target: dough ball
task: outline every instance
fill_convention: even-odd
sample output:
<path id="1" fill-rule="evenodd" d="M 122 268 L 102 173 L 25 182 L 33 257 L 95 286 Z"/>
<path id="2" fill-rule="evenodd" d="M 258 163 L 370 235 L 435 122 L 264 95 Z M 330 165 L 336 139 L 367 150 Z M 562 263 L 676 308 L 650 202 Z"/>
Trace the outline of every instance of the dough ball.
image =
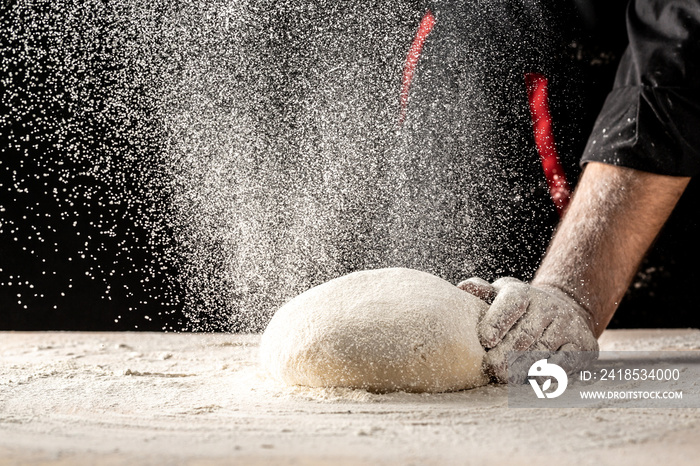
<path id="1" fill-rule="evenodd" d="M 485 352 L 479 342 L 476 330 L 478 318 L 488 307 L 486 303 L 440 278 L 424 272 L 400 267 L 356 272 L 330 281 L 304 292 L 280 308 L 273 317 L 261 338 L 260 357 L 262 368 L 273 378 L 285 384 L 313 387 L 339 387 L 360 388 L 375 392 L 405 391 L 412 392 L 440 392 L 461 390 L 483 385 L 489 382 L 481 367 Z"/>

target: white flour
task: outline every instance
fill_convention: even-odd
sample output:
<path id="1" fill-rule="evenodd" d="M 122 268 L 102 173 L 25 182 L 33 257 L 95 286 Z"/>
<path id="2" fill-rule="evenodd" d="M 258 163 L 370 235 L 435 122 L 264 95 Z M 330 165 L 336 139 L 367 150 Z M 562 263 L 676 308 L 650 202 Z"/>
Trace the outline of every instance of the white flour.
<path id="1" fill-rule="evenodd" d="M 569 464 L 657 464 L 661 461 L 694 465 L 700 452 L 696 439 L 700 423 L 700 410 L 630 409 L 507 409 L 506 387 L 493 385 L 448 394 L 371 394 L 363 390 L 282 388 L 257 374 L 258 335 L 70 333 L 7 333 L 0 334 L 0 463 L 115 464 L 230 464 L 232 460 L 245 464 L 317 464 L 332 461 L 336 464 L 461 464 L 467 461 L 495 464 L 530 464 L 534 461 L 552 461 Z M 666 336 L 650 331 L 633 334 L 609 330 L 602 342 L 603 351 L 632 339 L 641 347 Z M 666 333 L 700 344 L 699 330 Z"/>

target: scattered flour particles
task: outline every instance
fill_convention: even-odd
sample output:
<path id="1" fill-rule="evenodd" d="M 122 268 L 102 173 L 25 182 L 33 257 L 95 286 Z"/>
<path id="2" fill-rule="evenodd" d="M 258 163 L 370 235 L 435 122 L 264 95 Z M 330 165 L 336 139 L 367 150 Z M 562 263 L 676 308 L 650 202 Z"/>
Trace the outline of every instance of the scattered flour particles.
<path id="1" fill-rule="evenodd" d="M 477 337 L 476 326 L 480 314 L 487 309 L 487 305 L 479 299 L 459 289 L 448 282 L 428 273 L 404 268 L 389 268 L 356 272 L 330 281 L 307 291 L 293 299 L 278 310 L 262 336 L 260 354 L 262 367 L 273 379 L 289 385 L 361 388 L 375 392 L 405 391 L 412 392 L 441 392 L 461 390 L 485 385 L 488 381 L 481 368 L 484 352 Z"/>

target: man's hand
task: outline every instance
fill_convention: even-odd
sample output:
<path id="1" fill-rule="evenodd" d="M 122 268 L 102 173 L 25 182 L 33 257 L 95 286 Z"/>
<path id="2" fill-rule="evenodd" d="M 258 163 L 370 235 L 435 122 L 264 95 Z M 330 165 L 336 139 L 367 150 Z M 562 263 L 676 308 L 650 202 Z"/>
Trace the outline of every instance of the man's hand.
<path id="1" fill-rule="evenodd" d="M 507 381 L 507 352 L 523 350 L 553 352 L 564 351 L 549 360 L 570 372 L 586 361 L 568 359 L 578 351 L 589 351 L 593 357 L 598 349 L 596 339 L 606 327 L 633 277 L 642 258 L 683 192 L 690 178 L 660 175 L 590 161 L 586 166 L 567 212 L 561 222 L 531 285 L 507 277 L 492 284 L 477 278 L 467 280 L 457 286 L 492 304 L 481 319 L 478 330 L 482 345 L 489 350 L 485 359 L 486 368 L 500 381 Z M 526 355 L 517 364 L 528 369 Z"/>
<path id="2" fill-rule="evenodd" d="M 500 382 L 508 382 L 508 353 L 513 351 L 566 352 L 551 357 L 550 362 L 560 365 L 568 374 L 580 369 L 592 358 L 597 355 L 598 347 L 591 315 L 572 298 L 558 288 L 549 286 L 532 286 L 513 278 L 502 278 L 491 284 L 478 278 L 472 278 L 457 285 L 462 289 L 488 302 L 493 301 L 479 322 L 477 330 L 481 343 L 488 350 L 484 363 L 487 372 Z M 529 367 L 536 360 L 526 354 L 511 363 L 516 364 L 511 372 L 523 373 L 522 380 L 511 380 L 511 382 L 522 383 Z M 586 359 L 569 352 L 589 352 Z M 539 353 L 535 359 L 542 359 Z"/>

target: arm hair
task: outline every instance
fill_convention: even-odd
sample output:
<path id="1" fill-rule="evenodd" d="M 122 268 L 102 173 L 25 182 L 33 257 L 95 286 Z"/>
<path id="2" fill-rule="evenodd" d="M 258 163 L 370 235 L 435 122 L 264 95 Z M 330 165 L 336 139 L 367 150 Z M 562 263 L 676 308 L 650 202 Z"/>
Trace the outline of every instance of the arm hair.
<path id="1" fill-rule="evenodd" d="M 568 294 L 589 311 L 592 318 L 591 326 L 596 337 L 601 334 L 611 319 L 647 251 L 670 214 L 691 178 L 666 176 L 591 161 L 586 166 L 569 207 L 554 236 L 532 284 L 557 287 Z"/>

